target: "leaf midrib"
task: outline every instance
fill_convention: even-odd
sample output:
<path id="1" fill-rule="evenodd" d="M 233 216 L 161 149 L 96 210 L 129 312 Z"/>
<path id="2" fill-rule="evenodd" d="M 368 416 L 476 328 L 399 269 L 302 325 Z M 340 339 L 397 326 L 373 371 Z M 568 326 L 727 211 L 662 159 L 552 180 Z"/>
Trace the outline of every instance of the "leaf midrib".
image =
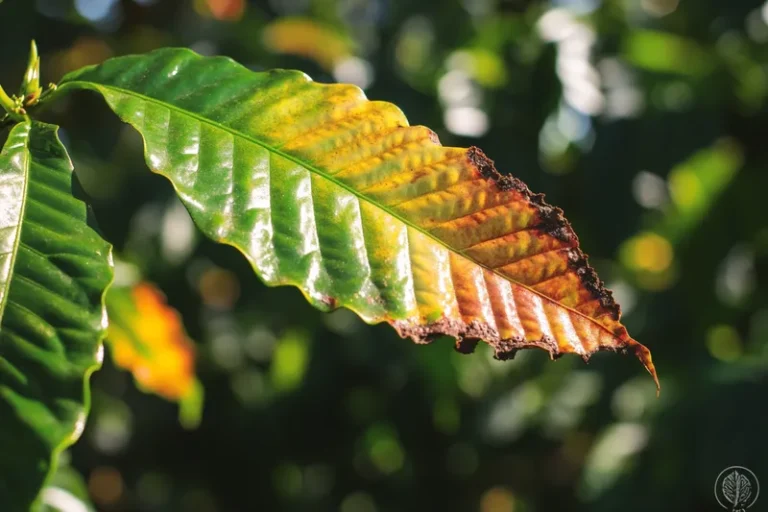
<path id="1" fill-rule="evenodd" d="M 181 108 L 177 106 L 137 92 L 112 85 L 104 84 L 82 80 L 73 80 L 60 85 L 57 92 L 62 93 L 68 88 L 103 89 L 135 97 L 147 102 L 164 107 L 192 118 L 250 142 L 284 158 L 326 179 L 351 193 L 358 198 L 382 210 L 409 227 L 418 231 L 449 251 L 460 255 L 473 263 L 506 280 L 525 288 L 546 300 L 570 311 L 590 321 L 615 338 L 615 334 L 595 319 L 560 303 L 536 290 L 507 276 L 506 276 L 466 255 L 463 250 L 454 248 L 421 227 L 414 224 L 386 206 L 374 201 L 353 188 L 311 164 L 240 131 L 198 114 Z"/>
<path id="2" fill-rule="evenodd" d="M 29 173 L 31 161 L 28 145 L 32 127 L 30 122 L 27 121 L 27 132 L 25 136 L 25 143 L 23 151 L 24 157 L 24 166 L 23 173 L 25 177 L 21 199 L 21 204 L 18 227 L 15 239 L 12 246 L 7 284 L 4 286 L 5 290 L 2 301 L 0 301 L 0 327 L 1 327 L 5 309 L 10 297 L 10 290 L 13 279 L 15 263 L 19 251 L 25 215 L 30 177 Z"/>

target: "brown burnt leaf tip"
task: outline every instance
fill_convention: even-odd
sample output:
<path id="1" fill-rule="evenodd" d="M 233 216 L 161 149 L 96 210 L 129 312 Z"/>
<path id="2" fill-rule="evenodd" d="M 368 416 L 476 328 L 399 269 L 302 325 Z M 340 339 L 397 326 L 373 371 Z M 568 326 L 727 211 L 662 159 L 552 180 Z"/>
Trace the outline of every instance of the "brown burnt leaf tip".
<path id="1" fill-rule="evenodd" d="M 546 204 L 544 194 L 535 194 L 518 178 L 503 175 L 497 171 L 493 162 L 477 147 L 467 149 L 466 158 L 481 176 L 503 191 L 513 191 L 520 194 L 522 200 L 526 201 L 536 209 L 538 221 L 534 228 L 565 243 L 569 268 L 577 275 L 581 284 L 593 298 L 599 301 L 602 309 L 592 319 L 596 321 L 597 317 L 608 314 L 614 321 L 619 321 L 621 313 L 619 306 L 596 272 L 588 263 L 588 257 L 578 247 L 578 238 L 570 224 L 565 218 L 562 209 Z M 433 322 L 421 323 L 418 319 L 394 320 L 389 321 L 402 338 L 409 338 L 418 344 L 426 344 L 441 336 L 454 337 L 456 350 L 463 353 L 472 353 L 480 340 L 488 343 L 494 349 L 494 357 L 499 360 L 511 360 L 520 349 L 539 348 L 549 353 L 551 359 L 555 360 L 564 355 L 553 338 L 545 335 L 537 340 L 528 340 L 521 338 L 502 339 L 496 328 L 479 321 L 466 322 L 459 318 L 443 317 Z M 628 336 L 625 328 L 619 325 L 617 332 L 613 333 L 617 340 L 615 345 L 601 345 L 589 353 L 577 352 L 586 363 L 595 351 L 608 350 L 626 352 L 632 350 L 651 375 L 659 391 L 659 383 L 649 350 Z"/>
<path id="2" fill-rule="evenodd" d="M 588 263 L 588 257 L 577 247 L 568 250 L 569 266 L 575 271 L 581 282 L 593 296 L 599 300 L 603 308 L 609 311 L 613 319 L 619 321 L 621 314 L 621 310 L 619 305 L 615 300 L 611 291 L 606 288 L 604 283 L 598 276 L 596 272 Z"/>
<path id="3" fill-rule="evenodd" d="M 578 241 L 568 221 L 564 218 L 562 210 L 546 203 L 544 194 L 533 194 L 525 183 L 515 177 L 508 175 L 502 175 L 495 167 L 494 161 L 487 157 L 482 150 L 476 147 L 470 147 L 467 151 L 467 157 L 470 162 L 480 173 L 483 177 L 495 183 L 498 188 L 503 191 L 512 190 L 517 191 L 536 207 L 540 221 L 539 229 L 564 242 Z"/>
<path id="4" fill-rule="evenodd" d="M 656 386 L 656 394 L 658 399 L 660 393 L 660 384 L 656 370 L 651 355 L 650 350 L 646 347 L 633 339 L 630 338 L 629 348 L 633 350 L 636 356 L 641 362 L 652 377 Z"/>
<path id="5" fill-rule="evenodd" d="M 527 185 L 517 178 L 503 175 L 496 169 L 493 161 L 485 155 L 483 151 L 476 147 L 470 147 L 467 151 L 467 158 L 478 170 L 483 177 L 494 182 L 500 190 L 514 190 L 520 193 L 537 209 L 540 222 L 537 228 L 563 242 L 573 246 L 568 252 L 569 266 L 576 272 L 585 288 L 592 294 L 611 315 L 614 320 L 619 320 L 621 314 L 620 307 L 615 301 L 610 290 L 605 288 L 603 281 L 599 279 L 596 272 L 588 263 L 588 256 L 578 248 L 578 238 L 561 209 L 546 203 L 544 194 L 535 194 L 531 192 Z"/>
<path id="6" fill-rule="evenodd" d="M 550 359 L 554 360 L 564 355 L 558 351 L 557 343 L 550 337 L 545 335 L 539 341 L 527 341 L 523 338 L 518 338 L 506 339 L 490 342 L 494 350 L 494 358 L 501 361 L 509 360 L 513 359 L 518 351 L 529 348 L 538 348 L 549 352 Z"/>
<path id="7" fill-rule="evenodd" d="M 475 350 L 478 344 L 482 340 L 475 338 L 457 338 L 455 344 L 455 350 L 463 354 L 472 354 Z"/>
<path id="8" fill-rule="evenodd" d="M 467 157 L 472 165 L 476 168 L 484 178 L 494 181 L 501 190 L 516 190 L 529 197 L 533 194 L 522 181 L 515 177 L 502 175 L 495 167 L 494 161 L 487 157 L 483 151 L 474 146 L 467 149 Z"/>
<path id="9" fill-rule="evenodd" d="M 428 344 L 440 337 L 445 336 L 453 337 L 455 341 L 455 349 L 459 352 L 465 354 L 472 354 L 481 340 L 487 343 L 494 349 L 494 358 L 500 361 L 513 360 L 518 351 L 533 348 L 541 349 L 547 352 L 552 360 L 557 360 L 566 354 L 559 350 L 556 340 L 546 335 L 542 336 L 540 340 L 526 340 L 521 337 L 506 339 L 500 339 L 497 331 L 488 325 L 474 321 L 468 324 L 462 321 L 444 317 L 439 320 L 428 324 L 419 324 L 411 320 L 398 320 L 389 321 L 401 338 L 409 338 L 417 344 Z M 581 358 L 586 364 L 595 352 L 606 350 L 624 353 L 632 351 L 641 362 L 655 381 L 658 397 L 660 392 L 660 383 L 648 348 L 629 337 L 629 342 L 622 346 L 602 346 L 590 352 L 581 354 Z"/>

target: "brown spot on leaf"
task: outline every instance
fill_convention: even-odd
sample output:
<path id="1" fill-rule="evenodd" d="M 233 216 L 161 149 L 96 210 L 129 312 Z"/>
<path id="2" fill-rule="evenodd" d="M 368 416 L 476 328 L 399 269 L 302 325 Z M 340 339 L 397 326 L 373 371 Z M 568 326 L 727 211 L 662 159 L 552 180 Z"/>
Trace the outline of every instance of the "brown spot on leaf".
<path id="1" fill-rule="evenodd" d="M 334 309 L 336 308 L 338 302 L 336 298 L 330 296 L 324 295 L 323 294 L 320 299 L 322 303 L 328 306 L 329 308 Z"/>

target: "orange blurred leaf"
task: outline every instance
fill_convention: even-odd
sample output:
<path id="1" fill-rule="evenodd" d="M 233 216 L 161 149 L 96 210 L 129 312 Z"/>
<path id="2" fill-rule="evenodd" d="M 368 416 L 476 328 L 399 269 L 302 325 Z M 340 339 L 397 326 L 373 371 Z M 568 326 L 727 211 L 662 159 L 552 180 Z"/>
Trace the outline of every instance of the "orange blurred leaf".
<path id="1" fill-rule="evenodd" d="M 200 387 L 195 378 L 195 352 L 193 343 L 186 334 L 178 312 L 168 305 L 162 293 L 150 283 L 142 282 L 132 286 L 111 288 L 107 297 L 107 305 L 110 322 L 107 338 L 115 364 L 131 372 L 141 390 L 155 393 L 169 400 L 192 403 L 199 402 Z M 186 414 L 193 418 L 195 414 L 187 410 Z"/>
<path id="2" fill-rule="evenodd" d="M 300 18 L 281 18 L 269 24 L 264 30 L 263 37 L 265 45 L 274 52 L 300 56 L 315 61 L 323 68 L 328 71 L 332 70 L 335 64 L 352 55 L 354 46 L 353 42 L 333 28 L 322 24 L 310 19 Z"/>
<path id="3" fill-rule="evenodd" d="M 244 14 L 246 6 L 245 0 L 195 0 L 194 5 L 196 11 L 202 15 L 212 17 L 218 20 L 231 22 L 240 20 Z"/>

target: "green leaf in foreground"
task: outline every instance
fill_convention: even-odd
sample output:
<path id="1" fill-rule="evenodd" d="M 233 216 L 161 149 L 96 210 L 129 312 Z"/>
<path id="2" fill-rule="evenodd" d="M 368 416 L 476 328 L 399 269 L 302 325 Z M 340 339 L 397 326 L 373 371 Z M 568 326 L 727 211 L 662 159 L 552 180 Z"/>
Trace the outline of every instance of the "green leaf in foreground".
<path id="1" fill-rule="evenodd" d="M 57 92 L 88 88 L 103 95 L 110 107 L 143 135 L 148 167 L 170 179 L 198 227 L 211 239 L 238 247 L 267 285 L 296 285 L 313 305 L 325 312 L 340 306 L 353 310 L 369 323 L 388 321 L 402 336 L 423 344 L 442 334 L 456 337 L 458 350 L 471 351 L 479 339 L 491 344 L 500 360 L 512 357 L 517 350 L 533 347 L 545 349 L 554 357 L 571 352 L 587 359 L 598 350 L 633 351 L 656 378 L 649 350 L 630 337 L 620 320 L 620 308 L 591 267 L 562 211 L 549 205 L 514 176 L 502 176 L 480 149 L 443 147 L 434 132 L 423 126 L 411 126 L 399 108 L 389 103 L 368 100 L 360 89 L 351 85 L 315 83 L 301 72 L 281 70 L 255 73 L 227 58 L 204 58 L 188 50 L 164 49 L 141 56 L 119 57 L 65 76 Z"/>
<path id="2" fill-rule="evenodd" d="M 73 196 L 74 181 L 71 162 L 56 133 L 57 127 L 40 123 L 24 122 L 13 127 L 0 156 L 0 509 L 4 512 L 26 512 L 35 507 L 39 491 L 55 466 L 58 453 L 77 439 L 82 431 L 89 406 L 88 377 L 100 364 L 103 351 L 101 342 L 107 326 L 103 297 L 112 278 L 111 247 L 88 225 L 87 205 Z"/>

